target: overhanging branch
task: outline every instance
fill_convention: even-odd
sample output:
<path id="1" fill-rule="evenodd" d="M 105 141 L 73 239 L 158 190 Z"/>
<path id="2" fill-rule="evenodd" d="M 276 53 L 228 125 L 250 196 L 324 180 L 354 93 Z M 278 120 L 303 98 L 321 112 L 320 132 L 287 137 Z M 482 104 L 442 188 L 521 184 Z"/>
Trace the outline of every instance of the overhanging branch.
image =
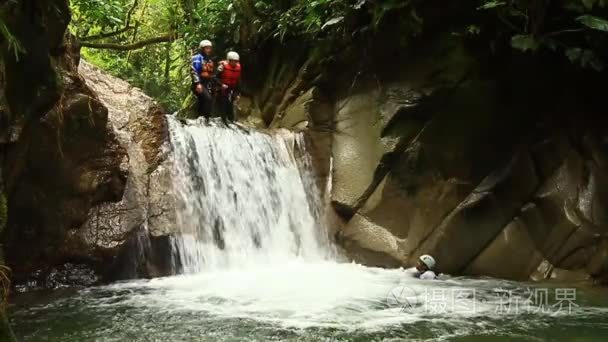
<path id="1" fill-rule="evenodd" d="M 90 36 L 81 38 L 78 39 L 81 41 L 87 41 L 100 39 L 112 37 L 123 33 L 135 28 L 134 26 L 131 26 L 131 20 L 132 16 L 138 5 L 138 0 L 134 0 L 132 5 L 127 13 L 125 23 L 125 27 L 121 29 L 112 32 L 102 33 L 95 35 Z"/>
<path id="2" fill-rule="evenodd" d="M 584 32 L 585 30 L 584 28 L 580 28 L 578 29 L 566 29 L 558 31 L 548 33 L 543 36 L 544 37 L 551 37 L 559 35 L 566 33 L 573 33 Z"/>
<path id="3" fill-rule="evenodd" d="M 179 38 L 179 34 L 175 33 L 167 33 L 167 34 L 143 40 L 130 44 L 125 45 L 112 43 L 105 43 L 81 42 L 80 46 L 95 49 L 101 49 L 114 50 L 125 51 L 136 50 L 147 46 L 166 42 L 170 42 L 174 41 Z"/>
<path id="4" fill-rule="evenodd" d="M 132 26 L 127 26 L 123 28 L 112 32 L 103 33 L 86 37 L 83 38 L 79 38 L 79 40 L 84 41 L 88 41 L 95 40 L 112 37 L 118 35 L 133 29 L 135 28 Z"/>

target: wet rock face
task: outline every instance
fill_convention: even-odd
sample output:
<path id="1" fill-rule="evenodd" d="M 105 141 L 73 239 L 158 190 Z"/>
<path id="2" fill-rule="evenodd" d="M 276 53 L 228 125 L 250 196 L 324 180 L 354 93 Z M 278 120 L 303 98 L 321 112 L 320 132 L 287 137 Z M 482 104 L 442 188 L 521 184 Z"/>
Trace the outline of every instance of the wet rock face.
<path id="1" fill-rule="evenodd" d="M 395 65 L 372 59 L 367 66 L 347 60 L 338 66 L 343 74 L 352 74 L 346 83 L 344 77 L 299 87 L 300 95 L 285 105 L 286 110 L 273 119 L 273 126 L 299 128 L 299 123 L 306 123 L 314 147 L 313 154 L 322 175 L 332 166 L 332 205 L 343 221 L 338 224 L 337 240 L 354 260 L 374 266 L 395 267 L 413 265 L 421 254 L 432 254 L 437 258 L 439 272 L 491 276 L 521 280 L 554 278 L 570 280 L 592 279 L 602 282 L 608 280 L 607 248 L 608 130 L 597 96 L 582 100 L 568 88 L 574 80 L 554 78 L 560 71 L 536 64 L 532 70 L 546 70 L 531 78 L 519 64 L 513 74 L 491 73 L 491 61 L 486 61 L 455 38 L 427 37 L 413 48 L 417 53 L 403 55 Z M 366 79 L 358 71 L 374 69 L 377 74 Z M 570 94 L 557 101 L 554 94 Z M 348 65 L 359 65 L 358 69 L 349 69 Z M 510 68 L 501 61 L 500 68 Z"/>
<path id="2" fill-rule="evenodd" d="M 8 222 L 2 217 L 4 254 L 13 271 L 14 283 L 34 286 L 87 285 L 99 281 L 168 274 L 172 271 L 169 264 L 160 256 L 170 242 L 166 235 L 172 231 L 172 203 L 168 191 L 166 156 L 167 128 L 163 110 L 140 91 L 115 78 L 107 76 L 84 62 L 78 71 L 78 57 L 71 46 L 71 39 L 63 36 L 70 16 L 66 0 L 24 1 L 3 6 L 2 19 L 23 44 L 26 52 L 16 60 L 12 52 L 3 47 L 2 97 L 0 138 L 1 188 L 6 195 Z M 91 271 L 92 277 L 78 276 Z"/>
<path id="3" fill-rule="evenodd" d="M 64 257 L 64 238 L 84 223 L 90 209 L 99 203 L 119 200 L 123 193 L 128 174 L 120 165 L 128 159 L 125 149 L 121 146 L 107 123 L 107 110 L 79 80 L 75 78 L 74 90 L 66 92 L 61 103 L 38 120 L 31 121 L 22 132 L 19 141 L 8 147 L 4 165 L 8 192 L 8 223 L 5 235 L 6 259 L 12 265 L 16 275 L 28 271 L 30 267 L 39 268 L 40 264 L 54 263 Z"/>
<path id="4" fill-rule="evenodd" d="M 9 198 L 10 219 L 5 241 L 8 260 L 15 272 L 17 284 L 22 284 L 24 289 L 68 285 L 91 285 L 91 279 L 102 281 L 166 275 L 174 271 L 167 260 L 171 255 L 166 251 L 171 241 L 166 237 L 173 232 L 174 213 L 173 198 L 170 192 L 170 176 L 167 158 L 167 124 L 162 109 L 151 99 L 125 82 L 105 74 L 82 60 L 79 68 L 78 87 L 88 93 L 64 93 L 65 105 L 61 106 L 61 113 L 51 111 L 30 130 L 24 130 L 19 142 L 10 147 L 7 156 L 8 165 L 22 165 L 19 171 L 7 166 L 9 178 L 8 185 L 14 187 Z M 64 263 L 74 261 L 92 271 L 95 277 L 82 277 L 63 275 Z M 28 145 L 21 144 L 27 138 Z M 59 123 L 58 114 L 63 121 Z"/>
<path id="5" fill-rule="evenodd" d="M 393 149 L 394 158 L 367 158 L 364 152 L 334 153 L 334 184 L 342 182 L 345 177 L 373 180 L 364 192 L 358 182 L 345 182 L 334 191 L 340 197 L 344 188 L 355 194 L 349 202 L 343 202 L 338 212 L 345 212 L 344 205 L 355 214 L 344 228 L 345 245 L 361 256 L 366 249 L 377 259 L 377 253 L 384 253 L 386 267 L 396 263 L 412 265 L 420 254 L 433 254 L 438 261 L 438 271 L 453 274 L 483 275 L 522 280 L 533 278 L 595 279 L 603 282 L 606 272 L 606 207 L 605 197 L 606 167 L 601 161 L 606 159 L 606 152 L 597 143 L 585 145 L 584 138 L 568 137 L 558 130 L 551 132 L 551 138 L 537 142 L 522 141 L 504 134 L 496 125 L 500 117 L 483 122 L 469 115 L 459 116 L 469 127 L 453 122 L 450 116 L 441 114 L 425 122 L 415 138 L 405 143 L 406 147 Z M 608 132 L 598 132 L 591 126 L 582 126 L 576 135 L 596 142 L 605 140 Z M 348 138 L 359 143 L 375 135 L 369 132 L 359 139 L 356 133 Z M 484 108 L 488 114 L 500 110 L 488 104 L 480 108 L 471 108 L 471 113 Z M 344 158 L 363 166 L 340 169 Z M 368 228 L 370 224 L 380 227 L 372 234 Z M 458 105 L 444 108 L 449 114 Z M 536 269 L 545 264 L 542 274 Z M 392 239 L 384 237 L 387 231 L 392 235 Z M 341 137 L 335 137 L 334 144 L 339 143 Z M 377 138 L 371 147 L 382 142 Z M 350 117 L 358 117 L 355 110 Z M 486 132 L 494 132 L 495 136 L 489 136 Z M 362 216 L 367 223 L 361 224 Z"/>
<path id="6" fill-rule="evenodd" d="M 83 61 L 80 65 L 80 73 L 106 106 L 109 112 L 109 121 L 121 144 L 127 150 L 128 158 L 122 166 L 127 172 L 128 176 L 123 196 L 118 202 L 100 204 L 92 209 L 85 224 L 70 236 L 70 242 L 96 252 L 104 260 L 108 259 L 107 252 L 111 258 L 104 270 L 108 279 L 124 279 L 140 277 L 151 277 L 171 274 L 174 270 L 167 268 L 168 263 L 162 259 L 170 259 L 170 253 L 155 253 L 156 250 L 166 248 L 170 242 L 166 239 L 158 239 L 174 232 L 175 212 L 171 190 L 170 169 L 167 158 L 168 148 L 168 126 L 163 112 L 154 101 L 138 89 L 123 81 L 105 74 L 95 67 Z M 167 246 L 162 246 L 163 241 Z"/>
<path id="7" fill-rule="evenodd" d="M 67 263 L 46 269 L 42 269 L 31 272 L 19 283 L 15 287 L 17 292 L 51 289 L 56 289 L 66 287 L 93 286 L 99 282 L 99 277 L 96 273 L 90 266 L 83 264 L 78 264 Z"/>

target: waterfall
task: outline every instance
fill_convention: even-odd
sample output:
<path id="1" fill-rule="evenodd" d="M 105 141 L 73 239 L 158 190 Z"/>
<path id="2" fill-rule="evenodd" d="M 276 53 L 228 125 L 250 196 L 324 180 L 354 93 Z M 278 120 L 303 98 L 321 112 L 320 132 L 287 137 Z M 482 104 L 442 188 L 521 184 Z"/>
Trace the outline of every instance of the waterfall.
<path id="1" fill-rule="evenodd" d="M 207 123 L 202 119 L 191 121 L 185 125 L 169 116 L 169 124 L 173 164 L 173 186 L 176 199 L 177 223 L 182 234 L 174 239 L 174 256 L 179 269 L 186 273 L 192 273 L 204 270 L 246 267 L 250 265 L 281 263 L 294 259 L 316 261 L 332 259 L 334 254 L 322 221 L 324 205 L 312 175 L 310 159 L 306 152 L 303 134 L 282 130 L 265 132 L 250 130 L 234 125 L 227 126 L 214 121 Z"/>

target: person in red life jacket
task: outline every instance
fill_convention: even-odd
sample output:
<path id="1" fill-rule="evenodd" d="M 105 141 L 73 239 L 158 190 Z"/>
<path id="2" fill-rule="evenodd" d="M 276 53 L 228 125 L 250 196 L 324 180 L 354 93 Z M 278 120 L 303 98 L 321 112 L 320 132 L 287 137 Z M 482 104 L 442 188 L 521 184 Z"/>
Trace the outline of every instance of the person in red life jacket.
<path id="1" fill-rule="evenodd" d="M 197 99 L 197 112 L 199 116 L 203 116 L 209 118 L 212 112 L 212 102 L 211 89 L 214 72 L 214 64 L 210 57 L 212 52 L 212 43 L 208 40 L 204 40 L 199 43 L 200 52 L 192 57 L 192 90 Z"/>
<path id="2" fill-rule="evenodd" d="M 240 58 L 237 52 L 232 51 L 227 54 L 227 60 L 221 61 L 218 66 L 217 70 L 216 79 L 221 88 L 218 99 L 218 103 L 220 107 L 220 112 L 223 119 L 235 122 L 234 103 L 240 97 L 240 88 L 239 88 L 241 73 L 241 69 Z"/>

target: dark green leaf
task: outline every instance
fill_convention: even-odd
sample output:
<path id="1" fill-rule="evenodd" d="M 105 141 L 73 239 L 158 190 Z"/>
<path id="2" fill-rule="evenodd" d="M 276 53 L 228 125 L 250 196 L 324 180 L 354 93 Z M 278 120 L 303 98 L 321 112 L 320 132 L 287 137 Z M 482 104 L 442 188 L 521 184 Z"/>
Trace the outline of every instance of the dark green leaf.
<path id="1" fill-rule="evenodd" d="M 596 2 L 598 1 L 596 0 L 582 0 L 582 2 L 586 9 L 591 10 Z"/>
<path id="2" fill-rule="evenodd" d="M 466 29 L 466 33 L 470 35 L 479 35 L 480 31 L 480 30 L 479 26 L 473 25 L 469 25 Z"/>
<path id="3" fill-rule="evenodd" d="M 592 50 L 584 49 L 578 47 L 566 49 L 565 53 L 568 58 L 571 62 L 579 65 L 583 67 L 590 67 L 597 71 L 602 71 L 604 68 L 603 62 L 599 58 Z"/>
<path id="4" fill-rule="evenodd" d="M 504 1 L 488 1 L 479 7 L 477 8 L 480 10 L 486 10 L 495 8 L 503 6 L 506 4 Z"/>
<path id="5" fill-rule="evenodd" d="M 571 62 L 577 62 L 580 58 L 582 53 L 582 49 L 577 47 L 578 48 L 570 48 L 565 51 L 566 56 L 568 57 Z"/>
<path id="6" fill-rule="evenodd" d="M 601 31 L 608 32 L 608 20 L 599 17 L 588 15 L 584 15 L 577 18 L 577 21 L 590 28 Z"/>
<path id="7" fill-rule="evenodd" d="M 523 52 L 530 50 L 530 51 L 534 51 L 538 48 L 538 44 L 536 40 L 530 35 L 516 35 L 512 37 L 511 42 L 511 46 L 516 49 L 518 50 L 525 51 Z"/>
<path id="8" fill-rule="evenodd" d="M 325 29 L 327 27 L 335 25 L 343 21 L 344 19 L 343 15 L 338 17 L 336 17 L 329 20 L 322 25 L 321 29 Z"/>
<path id="9" fill-rule="evenodd" d="M 358 0 L 358 1 L 353 7 L 353 8 L 358 10 L 359 9 L 368 1 L 366 0 Z"/>

